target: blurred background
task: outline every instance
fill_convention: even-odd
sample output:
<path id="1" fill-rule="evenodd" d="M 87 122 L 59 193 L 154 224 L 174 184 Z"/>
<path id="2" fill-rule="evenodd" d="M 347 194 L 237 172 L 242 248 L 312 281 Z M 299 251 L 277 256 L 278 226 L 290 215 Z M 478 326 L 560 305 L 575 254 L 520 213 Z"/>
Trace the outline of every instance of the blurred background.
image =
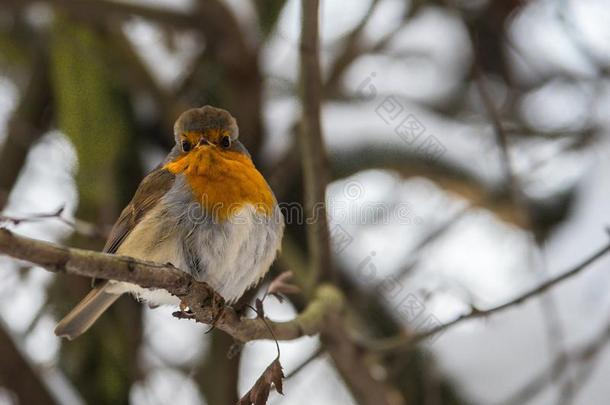
<path id="1" fill-rule="evenodd" d="M 320 7 L 323 89 L 322 124 L 332 171 L 327 197 L 335 269 L 348 302 L 351 327 L 359 340 L 424 330 L 474 310 L 497 306 L 587 258 L 609 241 L 605 229 L 610 221 L 610 0 L 349 0 L 322 0 Z M 146 172 L 158 164 L 173 145 L 172 122 L 186 108 L 210 104 L 230 110 L 239 122 L 241 137 L 282 203 L 302 202 L 300 151 L 295 137 L 301 117 L 299 94 L 299 0 L 3 0 L 0 4 L 0 213 L 29 221 L 2 224 L 28 236 L 91 249 L 101 249 L 108 230 Z M 274 342 L 253 342 L 236 351 L 231 337 L 170 316 L 173 308 L 150 309 L 125 296 L 85 335 L 71 343 L 53 336 L 54 325 L 90 288 L 90 280 L 53 274 L 1 257 L 0 269 L 0 404 L 235 404 L 275 356 Z M 604 256 L 577 277 L 506 311 L 463 323 L 406 350 L 365 356 L 372 375 L 394 387 L 408 404 L 602 404 L 609 400 L 610 346 L 610 258 Z M 280 344 L 286 375 L 284 397 L 272 392 L 269 404 L 361 404 L 317 337 Z M 300 271 L 306 253 L 304 227 L 292 220 L 273 274 L 286 270 Z M 265 312 L 274 320 L 291 320 L 301 304 L 267 299 Z"/>

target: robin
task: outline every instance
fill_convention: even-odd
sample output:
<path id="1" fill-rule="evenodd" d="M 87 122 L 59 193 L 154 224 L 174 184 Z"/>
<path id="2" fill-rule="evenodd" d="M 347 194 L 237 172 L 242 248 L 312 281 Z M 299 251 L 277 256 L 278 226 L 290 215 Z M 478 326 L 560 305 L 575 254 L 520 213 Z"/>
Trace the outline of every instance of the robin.
<path id="1" fill-rule="evenodd" d="M 103 252 L 161 263 L 170 263 L 193 276 L 196 280 L 206 282 L 228 302 L 233 302 L 265 275 L 275 258 L 280 246 L 284 228 L 284 219 L 273 193 L 263 176 L 255 167 L 247 150 L 238 139 L 238 127 L 235 119 L 225 110 L 208 106 L 185 111 L 174 124 L 175 145 L 162 164 L 145 177 L 139 186 L 132 200 L 122 212 L 111 232 Z M 98 284 L 56 327 L 55 334 L 72 340 L 85 332 L 120 295 L 129 293 L 152 306 L 180 304 L 180 300 L 166 291 L 146 289 L 130 283 L 111 281 L 105 281 Z"/>

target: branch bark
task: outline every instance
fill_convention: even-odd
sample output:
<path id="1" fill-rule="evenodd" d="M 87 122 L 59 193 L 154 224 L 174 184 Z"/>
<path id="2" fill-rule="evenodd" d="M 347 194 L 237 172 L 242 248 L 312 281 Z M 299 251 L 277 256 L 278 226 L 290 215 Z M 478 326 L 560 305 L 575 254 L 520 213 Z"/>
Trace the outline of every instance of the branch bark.
<path id="1" fill-rule="evenodd" d="M 216 304 L 223 302 L 221 297 L 205 283 L 195 281 L 190 275 L 168 264 L 162 265 L 138 260 L 131 258 L 60 246 L 55 244 L 19 236 L 4 228 L 0 228 L 0 254 L 27 261 L 42 267 L 52 272 L 78 275 L 88 277 L 129 282 L 148 288 L 165 289 L 183 300 L 193 312 L 195 321 L 208 324 L 213 323 L 219 329 L 229 334 L 241 342 L 263 339 L 293 340 L 307 335 L 314 335 L 324 328 L 329 314 L 341 312 L 343 305 L 342 294 L 335 288 L 328 285 L 320 285 L 317 289 L 313 300 L 294 320 L 283 322 L 276 322 L 266 319 L 241 319 L 231 307 Z"/>

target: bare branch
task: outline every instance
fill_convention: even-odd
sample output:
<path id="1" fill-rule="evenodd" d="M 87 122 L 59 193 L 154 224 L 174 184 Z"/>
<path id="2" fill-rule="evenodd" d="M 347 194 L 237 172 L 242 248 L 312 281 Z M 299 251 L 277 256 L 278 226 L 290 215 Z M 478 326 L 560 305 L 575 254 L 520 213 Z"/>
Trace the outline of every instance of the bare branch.
<path id="1" fill-rule="evenodd" d="M 511 185 L 514 186 L 513 182 L 514 182 L 511 162 L 508 149 L 508 142 L 507 135 L 504 129 L 498 112 L 484 82 L 484 78 L 477 65 L 475 68 L 477 72 L 477 77 L 476 84 L 480 95 L 488 115 L 493 126 L 497 142 L 500 148 L 502 159 L 503 168 L 507 179 L 511 179 Z"/>
<path id="2" fill-rule="evenodd" d="M 302 7 L 301 58 L 301 93 L 303 116 L 299 138 L 302 154 L 306 218 L 316 218 L 307 228 L 308 244 L 310 254 L 313 278 L 312 285 L 329 274 L 331 262 L 327 216 L 325 204 L 325 192 L 328 181 L 328 162 L 322 132 L 320 115 L 322 90 L 319 56 L 319 23 L 318 19 L 319 7 L 319 0 L 302 0 Z"/>
<path id="3" fill-rule="evenodd" d="M 466 313 L 447 323 L 439 325 L 427 331 L 420 333 L 408 335 L 403 335 L 379 340 L 369 345 L 370 349 L 377 351 L 386 352 L 408 350 L 412 345 L 432 336 L 445 331 L 456 325 L 472 319 L 486 317 L 500 312 L 522 303 L 531 298 L 540 295 L 560 283 L 577 275 L 594 262 L 610 251 L 610 243 L 608 243 L 584 261 L 571 269 L 564 272 L 559 275 L 552 278 L 505 303 L 491 308 L 483 310 L 476 308 L 472 308 L 470 312 Z"/>
<path id="4" fill-rule="evenodd" d="M 410 274 L 416 267 L 419 263 L 421 254 L 427 246 L 436 241 L 453 229 L 454 227 L 472 208 L 471 206 L 466 206 L 459 210 L 441 225 L 434 229 L 426 235 L 412 248 L 409 255 L 410 259 L 397 273 L 396 278 L 401 279 Z M 380 288 L 382 283 L 381 281 L 376 288 Z"/>
<path id="5" fill-rule="evenodd" d="M 304 286 L 308 292 L 322 279 L 330 279 L 331 257 L 328 226 L 325 203 L 325 192 L 328 180 L 328 166 L 326 152 L 322 134 L 320 115 L 322 92 L 321 76 L 319 58 L 319 0 L 302 0 L 302 25 L 300 49 L 301 53 L 301 95 L 303 114 L 299 136 L 302 158 L 306 216 L 315 220 L 307 226 L 307 235 L 312 278 L 309 285 Z M 402 396 L 396 389 L 372 377 L 368 364 L 364 361 L 362 351 L 352 340 L 348 334 L 342 318 L 331 314 L 334 319 L 331 327 L 325 329 L 320 337 L 348 386 L 360 403 L 368 405 L 393 405 L 405 404 Z"/>
<path id="6" fill-rule="evenodd" d="M 355 344 L 345 329 L 342 320 L 337 318 L 332 328 L 328 328 L 322 336 L 322 340 L 329 353 L 332 357 L 335 365 L 341 374 L 356 399 L 363 405 L 404 405 L 406 402 L 401 393 L 396 387 L 391 385 L 389 381 L 381 381 L 375 378 L 371 375 L 370 366 L 366 357 L 367 353 L 363 348 Z"/>
<path id="7" fill-rule="evenodd" d="M 305 368 L 312 362 L 318 358 L 323 354 L 325 353 L 325 349 L 321 346 L 320 346 L 311 354 L 305 359 L 285 377 L 285 379 L 289 379 L 293 377 L 297 374 L 299 373 Z"/>
<path id="8" fill-rule="evenodd" d="M 330 69 L 330 73 L 325 85 L 327 94 L 332 94 L 337 92 L 337 88 L 345 72 L 355 59 L 362 55 L 362 34 L 364 29 L 380 3 L 379 0 L 373 0 L 362 19 L 346 37 L 345 44 L 341 52 L 335 59 Z"/>
<path id="9" fill-rule="evenodd" d="M 537 395 L 552 382 L 555 375 L 561 376 L 567 372 L 570 364 L 579 363 L 586 363 L 599 359 L 600 352 L 606 348 L 610 342 L 610 322 L 607 323 L 597 337 L 585 345 L 564 355 L 560 355 L 555 358 L 548 369 L 547 369 L 532 379 L 507 400 L 501 403 L 508 405 L 514 405 L 527 403 Z M 574 386 L 574 392 L 577 391 L 583 387 L 582 381 L 578 381 Z M 576 395 L 573 391 L 571 395 Z"/>
<path id="10" fill-rule="evenodd" d="M 419 1 L 412 2 L 402 19 L 402 21 L 373 44 L 367 45 L 363 44 L 363 31 L 375 10 L 379 1 L 373 1 L 363 18 L 347 37 L 344 47 L 329 69 L 328 79 L 325 84 L 325 91 L 327 95 L 335 97 L 340 96 L 340 83 L 345 73 L 359 57 L 371 53 L 376 53 L 385 50 L 400 31 L 404 28 L 423 3 Z"/>
<path id="11" fill-rule="evenodd" d="M 487 89 L 479 61 L 479 55 L 475 52 L 475 62 L 474 67 L 477 87 L 495 131 L 496 140 L 500 148 L 505 177 L 513 204 L 521 215 L 527 227 L 534 235 L 535 251 L 540 252 L 539 239 L 540 233 L 534 224 L 531 212 L 526 203 L 526 198 L 521 187 L 519 179 L 516 175 L 510 157 L 507 133 L 502 123 L 501 117 Z M 540 303 L 544 312 L 544 323 L 546 327 L 548 342 L 552 352 L 559 357 L 565 356 L 564 339 L 564 332 L 561 323 L 556 302 L 552 295 L 545 295 L 541 297 Z M 570 397 L 571 387 L 570 381 L 566 379 L 566 383 L 562 385 L 562 397 Z M 531 267 L 546 277 L 546 265 Z M 558 378 L 559 374 L 555 374 L 554 379 Z M 474 49 L 478 49 L 475 43 Z"/>
<path id="12" fill-rule="evenodd" d="M 112 25 L 109 35 L 116 49 L 120 54 L 124 64 L 125 79 L 131 84 L 138 88 L 150 93 L 157 103 L 163 116 L 163 122 L 169 133 L 173 127 L 173 123 L 180 113 L 188 108 L 187 105 L 180 101 L 176 96 L 159 84 L 131 43 L 122 30 L 120 25 Z"/>

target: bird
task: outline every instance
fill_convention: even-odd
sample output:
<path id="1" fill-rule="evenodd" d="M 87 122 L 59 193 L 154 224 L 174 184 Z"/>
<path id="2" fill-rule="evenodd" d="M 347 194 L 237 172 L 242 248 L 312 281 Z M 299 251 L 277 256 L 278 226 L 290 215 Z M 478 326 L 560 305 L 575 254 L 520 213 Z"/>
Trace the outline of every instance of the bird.
<path id="1" fill-rule="evenodd" d="M 169 263 L 193 276 L 198 281 L 206 282 L 230 304 L 240 298 L 247 289 L 258 283 L 268 271 L 280 250 L 284 227 L 284 217 L 273 192 L 264 177 L 256 168 L 248 151 L 239 140 L 239 130 L 235 118 L 226 110 L 208 105 L 183 111 L 174 124 L 175 145 L 164 160 L 142 180 L 131 201 L 124 209 L 110 232 L 103 252 L 165 264 Z M 161 289 L 147 289 L 131 283 L 98 280 L 91 291 L 57 324 L 55 335 L 72 340 L 86 332 L 103 313 L 123 294 L 130 293 L 138 300 L 146 302 L 152 307 L 163 305 L 181 305 L 180 299 Z"/>

